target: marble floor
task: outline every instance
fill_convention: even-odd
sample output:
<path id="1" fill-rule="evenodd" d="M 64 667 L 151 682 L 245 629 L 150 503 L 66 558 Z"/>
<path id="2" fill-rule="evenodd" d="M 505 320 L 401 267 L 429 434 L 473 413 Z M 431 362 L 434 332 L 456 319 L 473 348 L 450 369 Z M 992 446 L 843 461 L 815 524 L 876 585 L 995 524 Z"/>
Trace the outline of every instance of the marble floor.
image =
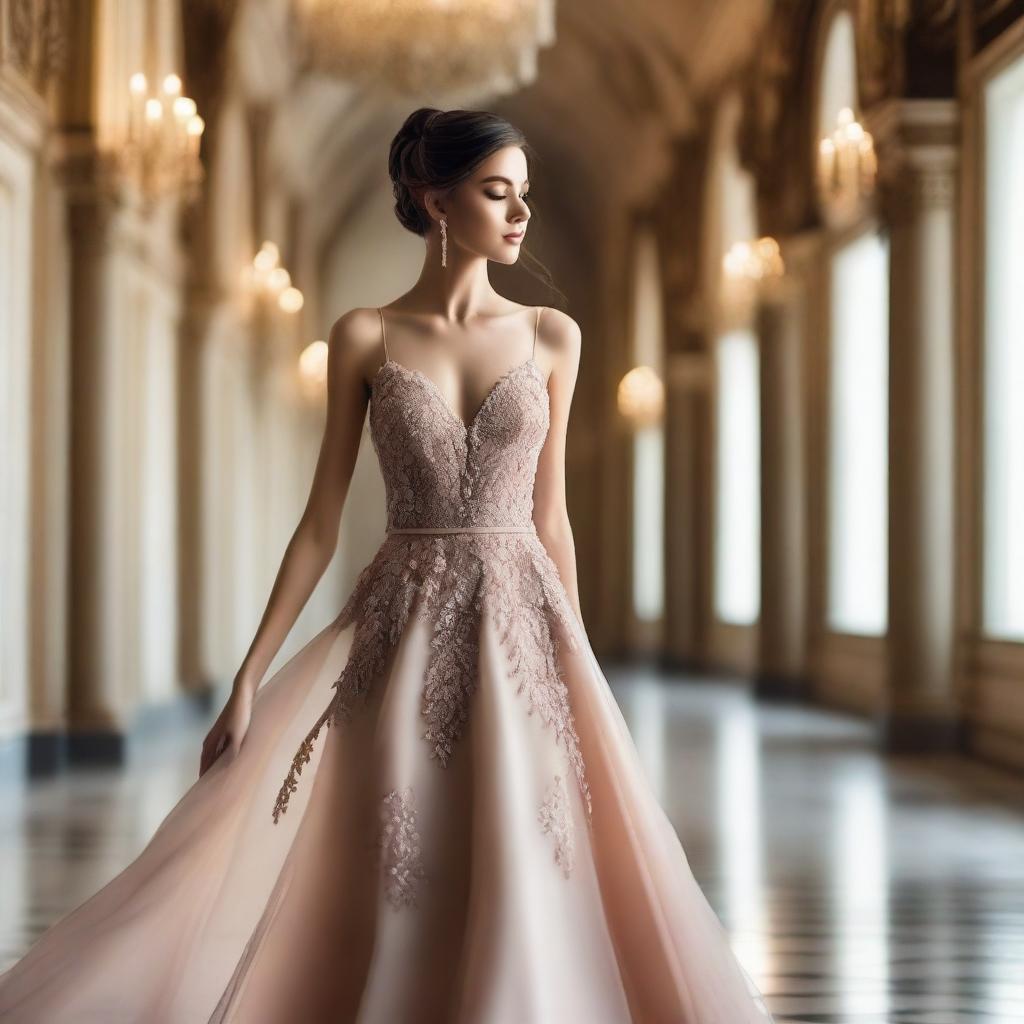
<path id="1" fill-rule="evenodd" d="M 875 751 L 869 724 L 848 716 L 793 705 L 753 703 L 742 686 L 724 681 L 658 677 L 643 670 L 609 669 L 607 673 L 659 796 L 677 828 L 695 874 L 729 932 L 738 955 L 764 993 L 779 1021 L 840 1024 L 1007 1024 L 1024 1021 L 1024 779 L 969 759 L 947 756 L 884 758 Z M 205 722 L 135 751 L 130 769 L 81 773 L 24 787 L 6 781 L 0 806 L 0 965 L 7 966 L 53 920 L 92 894 L 136 854 L 196 775 Z"/>

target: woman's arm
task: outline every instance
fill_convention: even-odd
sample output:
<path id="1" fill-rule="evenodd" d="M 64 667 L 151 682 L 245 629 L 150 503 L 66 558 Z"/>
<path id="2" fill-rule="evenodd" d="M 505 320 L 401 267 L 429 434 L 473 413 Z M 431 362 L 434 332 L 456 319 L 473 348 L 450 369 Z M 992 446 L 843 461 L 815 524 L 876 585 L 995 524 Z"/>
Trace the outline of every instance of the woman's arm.
<path id="1" fill-rule="evenodd" d="M 365 385 L 364 368 L 379 346 L 379 334 L 369 310 L 357 309 L 345 313 L 332 327 L 328 339 L 327 394 L 325 427 L 307 505 L 289 542 L 258 629 L 234 681 L 233 691 L 252 696 L 336 551 L 340 519 L 358 452 L 368 398 Z"/>
<path id="2" fill-rule="evenodd" d="M 573 536 L 566 505 L 565 466 L 566 435 L 569 413 L 577 377 L 581 350 L 581 329 L 571 317 L 557 309 L 544 308 L 540 337 L 553 365 L 548 378 L 550 410 L 549 432 L 539 456 L 535 482 L 533 520 L 540 538 L 556 566 L 570 601 L 582 627 L 582 619 L 578 591 L 576 560 Z"/>

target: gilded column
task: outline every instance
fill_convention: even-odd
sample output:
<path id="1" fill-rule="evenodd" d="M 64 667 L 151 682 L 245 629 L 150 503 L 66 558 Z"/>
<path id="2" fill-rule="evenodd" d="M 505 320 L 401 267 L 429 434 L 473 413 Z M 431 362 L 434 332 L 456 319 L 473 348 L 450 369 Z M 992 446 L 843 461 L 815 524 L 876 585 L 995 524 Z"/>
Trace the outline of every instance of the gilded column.
<path id="1" fill-rule="evenodd" d="M 956 185 L 958 117 L 954 100 L 890 100 L 875 111 L 870 126 L 879 142 L 885 216 L 890 229 L 889 539 L 889 614 L 886 702 L 880 713 L 883 738 L 889 749 L 930 749 L 957 745 L 958 726 L 954 695 L 954 594 L 955 298 L 956 293 L 954 199 Z"/>

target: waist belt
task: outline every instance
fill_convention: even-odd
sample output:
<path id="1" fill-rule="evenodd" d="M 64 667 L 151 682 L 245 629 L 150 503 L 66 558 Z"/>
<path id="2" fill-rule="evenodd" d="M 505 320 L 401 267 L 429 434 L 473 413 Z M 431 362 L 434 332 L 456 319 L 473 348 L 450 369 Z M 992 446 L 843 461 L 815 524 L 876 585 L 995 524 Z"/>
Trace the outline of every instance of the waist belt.
<path id="1" fill-rule="evenodd" d="M 479 526 L 445 527 L 390 528 L 385 531 L 389 534 L 460 534 L 467 533 L 471 534 L 482 533 L 536 533 L 536 528 L 534 524 L 529 525 L 507 526 Z"/>

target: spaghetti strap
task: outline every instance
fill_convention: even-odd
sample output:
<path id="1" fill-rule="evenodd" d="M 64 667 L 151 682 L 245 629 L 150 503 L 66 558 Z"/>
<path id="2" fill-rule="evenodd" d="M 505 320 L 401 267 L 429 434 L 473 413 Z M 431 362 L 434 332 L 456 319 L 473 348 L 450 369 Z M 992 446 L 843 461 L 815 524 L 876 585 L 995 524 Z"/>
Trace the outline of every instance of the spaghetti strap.
<path id="1" fill-rule="evenodd" d="M 533 350 L 531 354 L 531 360 L 535 357 L 536 344 L 540 318 L 543 307 L 537 307 L 537 312 L 535 324 L 535 332 L 533 346 Z"/>
<path id="2" fill-rule="evenodd" d="M 384 351 L 384 363 L 388 362 L 389 360 L 387 349 L 385 324 L 382 307 L 377 307 L 381 323 L 381 328 Z"/>

